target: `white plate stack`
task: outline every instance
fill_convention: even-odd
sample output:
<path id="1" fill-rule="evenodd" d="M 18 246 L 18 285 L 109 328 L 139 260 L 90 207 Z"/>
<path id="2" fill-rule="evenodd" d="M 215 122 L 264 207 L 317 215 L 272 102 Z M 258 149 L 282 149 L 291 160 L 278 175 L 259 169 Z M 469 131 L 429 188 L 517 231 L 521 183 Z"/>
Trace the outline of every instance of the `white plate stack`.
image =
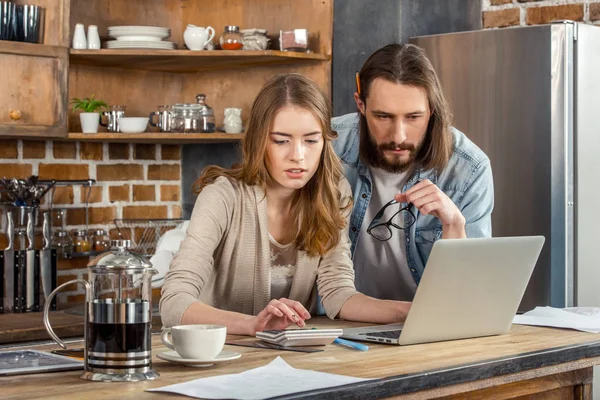
<path id="1" fill-rule="evenodd" d="M 170 28 L 147 26 L 110 26 L 108 29 L 108 34 L 117 40 L 106 41 L 106 47 L 109 49 L 175 49 L 176 45 L 172 42 L 162 40 L 170 37 L 171 33 Z"/>

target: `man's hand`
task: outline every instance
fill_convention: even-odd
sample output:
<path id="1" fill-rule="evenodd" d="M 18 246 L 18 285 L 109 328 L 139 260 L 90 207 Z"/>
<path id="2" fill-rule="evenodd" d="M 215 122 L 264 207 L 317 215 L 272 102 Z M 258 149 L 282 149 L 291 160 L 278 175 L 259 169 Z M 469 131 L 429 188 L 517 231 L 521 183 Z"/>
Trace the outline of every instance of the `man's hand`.
<path id="1" fill-rule="evenodd" d="M 396 201 L 407 203 L 411 203 L 418 209 L 421 214 L 426 215 L 431 214 L 441 221 L 443 229 L 443 238 L 462 238 L 466 237 L 465 228 L 465 218 L 450 198 L 431 181 L 426 179 L 418 183 L 409 189 L 404 193 L 400 193 L 395 196 Z"/>
<path id="2" fill-rule="evenodd" d="M 250 320 L 251 328 L 250 330 L 252 335 L 259 331 L 270 330 L 279 330 L 287 328 L 290 324 L 294 323 L 301 328 L 305 326 L 304 320 L 311 318 L 310 314 L 300 302 L 287 299 L 288 298 L 280 298 L 279 300 L 275 299 L 271 300 L 267 306 L 256 316 Z"/>

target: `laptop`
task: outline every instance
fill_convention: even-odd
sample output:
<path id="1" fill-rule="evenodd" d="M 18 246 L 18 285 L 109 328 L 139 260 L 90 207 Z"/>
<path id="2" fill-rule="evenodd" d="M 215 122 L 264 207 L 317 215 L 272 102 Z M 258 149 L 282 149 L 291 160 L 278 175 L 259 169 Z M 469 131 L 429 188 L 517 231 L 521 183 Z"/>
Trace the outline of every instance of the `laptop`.
<path id="1" fill-rule="evenodd" d="M 343 338 L 389 344 L 406 345 L 503 334 L 509 330 L 538 258 L 545 240 L 542 236 L 464 239 L 443 239 L 435 242 L 413 300 L 411 308 L 404 323 L 344 329 Z"/>

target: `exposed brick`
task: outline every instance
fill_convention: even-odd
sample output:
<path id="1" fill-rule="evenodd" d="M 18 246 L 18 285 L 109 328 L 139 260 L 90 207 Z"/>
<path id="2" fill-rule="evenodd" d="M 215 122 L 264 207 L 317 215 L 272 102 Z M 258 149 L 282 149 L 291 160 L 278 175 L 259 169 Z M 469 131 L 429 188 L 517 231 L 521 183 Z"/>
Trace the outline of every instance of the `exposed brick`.
<path id="1" fill-rule="evenodd" d="M 568 20 L 579 21 L 583 20 L 584 10 L 583 4 L 570 4 L 566 5 L 551 6 L 537 7 L 531 7 L 527 9 L 526 22 L 529 25 L 546 24 L 556 20 Z"/>
<path id="2" fill-rule="evenodd" d="M 161 159 L 164 160 L 180 160 L 181 158 L 181 146 L 179 145 L 170 145 L 164 144 L 162 145 L 161 146 Z"/>
<path id="3" fill-rule="evenodd" d="M 116 207 L 89 207 L 89 224 L 93 225 L 100 224 L 112 224 L 114 219 L 116 218 Z M 85 225 L 85 208 L 67 209 L 67 225 Z"/>
<path id="4" fill-rule="evenodd" d="M 16 159 L 18 156 L 18 141 L 16 140 L 2 139 L 4 140 L 0 140 L 0 159 Z"/>
<path id="5" fill-rule="evenodd" d="M 143 180 L 143 165 L 127 164 L 114 164 L 112 165 L 99 165 L 96 167 L 97 171 L 97 181 L 115 181 L 138 180 Z"/>
<path id="6" fill-rule="evenodd" d="M 90 188 L 82 187 L 80 191 L 80 202 L 85 205 L 86 199 L 91 203 L 98 203 L 103 201 L 103 188 L 99 186 L 93 186 L 89 195 L 89 199 L 87 198 Z"/>
<path id="7" fill-rule="evenodd" d="M 123 208 L 123 218 L 129 219 L 136 218 L 167 218 L 167 206 L 128 206 Z"/>
<path id="8" fill-rule="evenodd" d="M 133 201 L 155 201 L 155 185 L 133 185 Z"/>
<path id="9" fill-rule="evenodd" d="M 600 3 L 594 3 L 589 5 L 589 12 L 590 20 L 592 21 L 596 21 L 600 20 Z"/>
<path id="10" fill-rule="evenodd" d="M 83 160 L 103 160 L 103 143 L 87 142 L 80 142 L 80 158 Z"/>
<path id="11" fill-rule="evenodd" d="M 26 159 L 42 159 L 46 157 L 46 141 L 35 141 L 25 140 L 22 142 L 23 158 Z"/>
<path id="12" fill-rule="evenodd" d="M 80 164 L 39 164 L 39 169 L 38 174 L 40 179 L 74 180 L 82 180 L 89 179 L 89 170 L 88 165 Z"/>
<path id="13" fill-rule="evenodd" d="M 179 185 L 162 185 L 160 189 L 160 200 L 163 201 L 179 201 L 180 199 L 180 195 L 181 189 Z"/>
<path id="14" fill-rule="evenodd" d="M 148 165 L 148 180 L 180 180 L 180 165 Z"/>
<path id="15" fill-rule="evenodd" d="M 130 185 L 124 185 L 120 186 L 110 186 L 109 189 L 109 201 L 113 202 L 120 201 L 128 201 L 130 200 L 129 191 L 130 193 L 129 186 Z"/>
<path id="16" fill-rule="evenodd" d="M 28 163 L 21 163 L 19 164 L 0 164 L 0 177 L 15 178 L 24 178 L 28 177 L 32 175 L 32 165 Z"/>
<path id="17" fill-rule="evenodd" d="M 66 142 L 56 141 L 52 143 L 53 149 L 53 154 L 54 158 L 59 159 L 76 159 L 77 152 L 76 147 L 76 142 Z"/>
<path id="18" fill-rule="evenodd" d="M 182 210 L 181 206 L 177 205 L 173 206 L 171 206 L 172 216 L 172 218 L 181 218 L 182 216 Z"/>
<path id="19" fill-rule="evenodd" d="M 520 21 L 520 8 L 512 8 L 508 9 L 493 11 L 487 11 L 483 12 L 483 28 L 497 28 L 516 25 L 519 25 Z"/>
<path id="20" fill-rule="evenodd" d="M 85 257 L 81 257 L 79 258 L 75 258 L 69 259 L 59 258 L 57 264 L 57 270 L 69 270 L 82 269 L 86 268 L 89 261 L 89 259 Z"/>
<path id="21" fill-rule="evenodd" d="M 130 144 L 114 143 L 109 143 L 109 159 L 116 160 L 129 159 L 130 151 Z"/>
<path id="22" fill-rule="evenodd" d="M 491 5 L 494 6 L 499 5 L 508 4 L 512 3 L 512 0 L 491 0 Z"/>
<path id="23" fill-rule="evenodd" d="M 72 186 L 62 186 L 60 187 L 56 187 L 54 191 L 53 204 L 59 205 L 70 204 L 74 204 L 74 195 Z"/>
<path id="24" fill-rule="evenodd" d="M 134 159 L 147 160 L 156 160 L 156 144 L 135 144 L 134 151 Z"/>
<path id="25" fill-rule="evenodd" d="M 61 275 L 57 276 L 57 285 L 61 285 L 71 280 L 73 280 L 78 279 L 78 275 Z M 63 290 L 74 290 L 78 289 L 78 284 L 72 284 L 68 286 Z"/>

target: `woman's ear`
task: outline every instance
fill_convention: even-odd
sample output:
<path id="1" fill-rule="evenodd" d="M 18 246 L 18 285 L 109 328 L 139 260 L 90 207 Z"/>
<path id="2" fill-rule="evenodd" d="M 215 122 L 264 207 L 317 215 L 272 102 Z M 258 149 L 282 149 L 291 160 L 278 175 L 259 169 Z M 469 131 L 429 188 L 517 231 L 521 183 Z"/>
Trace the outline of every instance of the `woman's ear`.
<path id="1" fill-rule="evenodd" d="M 354 95 L 354 99 L 356 103 L 358 109 L 360 113 L 364 116 L 365 116 L 366 108 L 364 101 L 361 98 L 358 92 L 355 92 Z"/>

